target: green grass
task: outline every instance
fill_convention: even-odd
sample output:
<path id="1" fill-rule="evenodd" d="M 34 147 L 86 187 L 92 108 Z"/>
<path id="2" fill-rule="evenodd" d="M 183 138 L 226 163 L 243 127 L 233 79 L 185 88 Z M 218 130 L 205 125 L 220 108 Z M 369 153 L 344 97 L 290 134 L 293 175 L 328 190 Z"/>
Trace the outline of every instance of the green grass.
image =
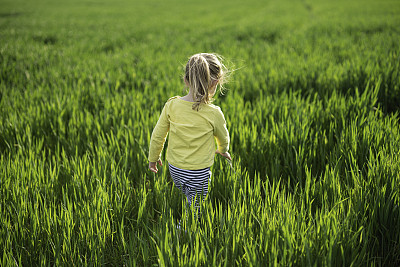
<path id="1" fill-rule="evenodd" d="M 0 7 L 0 266 L 54 265 L 73 266 L 91 265 L 243 266 L 313 266 L 362 265 L 395 266 L 400 264 L 400 130 L 399 121 L 400 99 L 400 4 L 396 1 L 245 1 L 100 1 L 20 1 L 2 0 Z M 148 171 L 147 153 L 151 133 L 165 101 L 171 96 L 183 94 L 182 76 L 187 57 L 198 52 L 215 52 L 223 55 L 234 72 L 225 95 L 217 97 L 215 103 L 224 111 L 232 141 L 233 169 L 222 158 L 216 157 L 209 194 L 203 206 L 202 220 L 198 222 L 186 213 L 184 198 L 174 186 L 165 166 L 156 176 Z M 179 232 L 175 227 L 177 220 L 187 215 L 187 233 Z"/>

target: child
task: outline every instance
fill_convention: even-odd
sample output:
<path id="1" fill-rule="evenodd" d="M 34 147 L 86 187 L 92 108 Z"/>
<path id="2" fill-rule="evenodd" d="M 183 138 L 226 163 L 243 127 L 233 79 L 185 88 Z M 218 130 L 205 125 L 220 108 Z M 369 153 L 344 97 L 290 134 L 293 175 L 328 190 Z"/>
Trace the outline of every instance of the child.
<path id="1" fill-rule="evenodd" d="M 184 79 L 185 84 L 189 89 L 189 93 L 183 97 L 177 96 L 170 98 L 165 104 L 159 119 L 152 133 L 149 151 L 149 168 L 153 173 L 158 173 L 157 163 L 162 166 L 160 157 L 168 131 L 169 135 L 167 154 L 166 158 L 169 164 L 170 173 L 175 185 L 186 195 L 189 206 L 195 198 L 195 209 L 199 208 L 198 198 L 207 196 L 208 190 L 208 182 L 211 176 L 210 168 L 214 161 L 214 156 L 216 152 L 231 161 L 231 157 L 228 151 L 230 139 L 223 113 L 219 107 L 211 104 L 218 84 L 222 87 L 228 71 L 220 61 L 220 57 L 214 54 L 206 53 L 192 55 L 187 63 Z M 216 138 L 218 149 L 215 151 L 215 144 L 214 137 Z"/>

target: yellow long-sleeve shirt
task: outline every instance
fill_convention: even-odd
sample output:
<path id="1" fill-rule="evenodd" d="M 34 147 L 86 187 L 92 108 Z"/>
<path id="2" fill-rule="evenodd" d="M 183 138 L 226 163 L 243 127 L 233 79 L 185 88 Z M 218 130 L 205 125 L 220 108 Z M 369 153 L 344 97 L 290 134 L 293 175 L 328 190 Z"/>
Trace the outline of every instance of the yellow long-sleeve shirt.
<path id="1" fill-rule="evenodd" d="M 229 146 L 229 133 L 226 127 L 226 122 L 223 113 L 219 107 L 211 104 L 201 104 L 199 111 L 192 109 L 193 102 L 182 100 L 178 95 L 169 99 L 165 104 L 159 119 L 152 133 L 150 144 L 148 161 L 156 163 L 159 159 L 169 131 L 167 154 L 166 158 L 169 163 L 179 168 L 193 170 L 209 167 L 214 163 L 215 149 L 215 138 L 217 142 L 218 150 L 222 153 L 228 152 Z"/>

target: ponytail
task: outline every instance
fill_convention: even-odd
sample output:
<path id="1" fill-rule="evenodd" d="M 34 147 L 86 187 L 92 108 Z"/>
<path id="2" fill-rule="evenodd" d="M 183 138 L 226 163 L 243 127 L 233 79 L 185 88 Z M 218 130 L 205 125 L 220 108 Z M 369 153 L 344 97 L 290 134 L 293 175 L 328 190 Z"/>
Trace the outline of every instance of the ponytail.
<path id="1" fill-rule="evenodd" d="M 195 103 L 193 104 L 192 109 L 198 111 L 201 103 L 208 104 L 212 102 L 209 91 L 215 81 L 222 85 L 223 71 L 223 67 L 225 70 L 225 66 L 221 64 L 217 55 L 213 54 L 203 53 L 192 55 L 187 63 L 186 68 L 185 79 L 189 85 L 193 93 L 192 97 Z"/>

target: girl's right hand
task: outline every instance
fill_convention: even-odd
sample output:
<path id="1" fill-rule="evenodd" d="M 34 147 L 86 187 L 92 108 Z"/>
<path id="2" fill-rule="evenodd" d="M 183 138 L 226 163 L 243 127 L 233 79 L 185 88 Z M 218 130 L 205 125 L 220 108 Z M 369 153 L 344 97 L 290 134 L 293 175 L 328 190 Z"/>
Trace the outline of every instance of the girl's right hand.
<path id="1" fill-rule="evenodd" d="M 232 160 L 230 155 L 229 152 L 222 153 L 218 150 L 216 150 L 215 153 L 218 154 L 219 154 L 228 159 L 231 161 Z"/>
<path id="2" fill-rule="evenodd" d="M 157 167 L 157 163 L 161 166 L 162 166 L 162 162 L 163 161 L 159 160 L 156 162 L 149 162 L 149 167 L 150 171 L 155 172 L 153 173 L 157 173 L 158 171 Z"/>

